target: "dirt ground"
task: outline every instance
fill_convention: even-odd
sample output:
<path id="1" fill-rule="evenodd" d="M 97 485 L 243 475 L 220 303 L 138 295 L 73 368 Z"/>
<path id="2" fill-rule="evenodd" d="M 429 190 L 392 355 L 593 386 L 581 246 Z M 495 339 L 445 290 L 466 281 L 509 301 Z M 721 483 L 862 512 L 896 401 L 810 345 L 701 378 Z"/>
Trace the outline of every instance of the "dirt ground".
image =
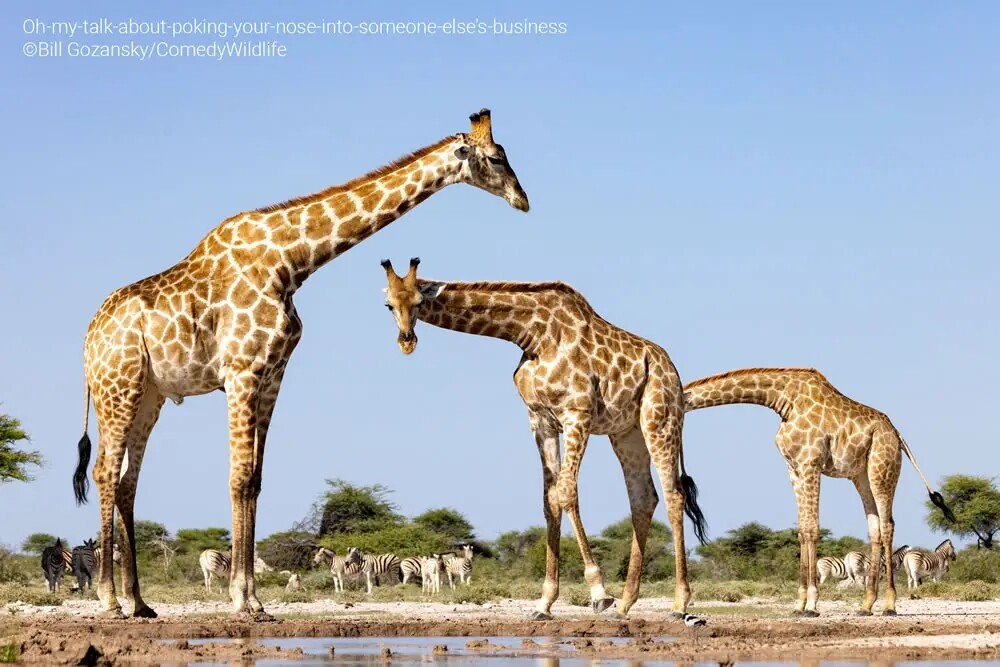
<path id="1" fill-rule="evenodd" d="M 670 599 L 641 598 L 626 621 L 559 603 L 552 609 L 557 620 L 540 622 L 528 620 L 532 601 L 512 600 L 482 605 L 402 602 L 345 604 L 332 600 L 303 603 L 272 603 L 266 608 L 279 620 L 255 624 L 232 619 L 222 603 L 154 604 L 160 616 L 153 620 L 101 618 L 95 601 L 70 601 L 59 607 L 34 607 L 14 602 L 0 612 L 0 638 L 12 638 L 20 647 L 22 661 L 71 664 L 107 664 L 246 660 L 305 657 L 300 649 L 291 647 L 294 637 L 502 637 L 506 639 L 469 643 L 467 650 L 498 655 L 643 659 L 684 662 L 770 660 L 785 660 L 807 665 L 821 659 L 857 659 L 879 664 L 922 659 L 963 659 L 1000 660 L 1000 602 L 958 602 L 942 600 L 899 600 L 897 617 L 857 617 L 848 603 L 821 602 L 821 618 L 805 619 L 789 617 L 789 604 L 755 599 L 736 604 L 701 603 L 689 610 L 707 619 L 707 626 L 692 629 L 669 617 Z M 288 647 L 261 647 L 253 638 L 290 638 Z M 189 644 L 185 639 L 240 638 L 238 642 Z M 565 638 L 565 642 L 544 641 L 540 638 Z"/>

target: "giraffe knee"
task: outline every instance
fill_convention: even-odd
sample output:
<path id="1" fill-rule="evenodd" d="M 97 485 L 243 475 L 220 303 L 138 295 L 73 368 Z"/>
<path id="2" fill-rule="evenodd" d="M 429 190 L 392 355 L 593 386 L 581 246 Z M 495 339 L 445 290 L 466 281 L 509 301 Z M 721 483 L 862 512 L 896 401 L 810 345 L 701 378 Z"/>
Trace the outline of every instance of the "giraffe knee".
<path id="1" fill-rule="evenodd" d="M 577 490 L 574 486 L 566 484 L 567 485 L 559 485 L 557 489 L 557 497 L 560 508 L 564 511 L 567 511 L 574 507 L 578 501 L 578 494 Z"/>

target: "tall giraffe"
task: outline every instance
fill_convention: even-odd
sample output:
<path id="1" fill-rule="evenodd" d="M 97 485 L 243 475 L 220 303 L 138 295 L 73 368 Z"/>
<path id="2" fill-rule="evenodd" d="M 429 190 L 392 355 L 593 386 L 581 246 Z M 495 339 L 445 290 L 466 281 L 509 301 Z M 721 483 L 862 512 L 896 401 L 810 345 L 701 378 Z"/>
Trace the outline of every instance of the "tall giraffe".
<path id="1" fill-rule="evenodd" d="M 782 418 L 775 441 L 787 464 L 798 507 L 798 527 L 800 543 L 799 599 L 794 614 L 817 617 L 818 577 L 816 552 L 819 528 L 819 496 L 821 475 L 850 479 L 858 491 L 867 517 L 871 547 L 871 556 L 865 597 L 859 615 L 869 615 L 877 596 L 878 576 L 882 564 L 888 560 L 884 615 L 895 615 L 896 595 L 892 544 L 894 527 L 892 508 L 901 465 L 901 452 L 905 453 L 922 479 L 933 502 L 953 521 L 952 513 L 921 471 L 909 447 L 885 414 L 844 396 L 817 370 L 803 368 L 752 368 L 736 370 L 692 381 L 684 386 L 684 399 L 687 411 L 728 404 L 751 403 L 771 408 Z"/>
<path id="2" fill-rule="evenodd" d="M 468 183 L 506 200 L 514 209 L 528 211 L 528 199 L 508 161 L 503 147 L 493 141 L 489 109 L 470 115 L 471 131 L 445 138 L 352 181 L 313 194 L 231 217 L 212 230 L 186 258 L 167 270 L 112 292 L 90 323 L 85 340 L 86 411 L 73 487 L 78 503 L 86 502 L 91 445 L 87 431 L 89 403 L 93 397 L 99 428 L 99 451 L 93 474 L 100 495 L 102 560 L 99 597 L 107 613 L 122 616 L 112 580 L 112 521 L 117 507 L 123 540 L 122 587 L 136 617 L 155 617 L 155 613 L 142 599 L 136 570 L 133 513 L 136 485 L 147 441 L 166 397 L 180 405 L 184 397 L 222 390 L 227 396 L 230 439 L 230 488 L 233 522 L 233 551 L 230 592 L 235 612 L 255 620 L 269 620 L 255 592 L 253 557 L 257 498 L 260 492 L 265 439 L 286 364 L 301 335 L 301 322 L 292 301 L 293 294 L 314 271 L 383 228 L 439 190 L 454 183 Z"/>
<path id="3" fill-rule="evenodd" d="M 564 283 L 442 282 L 417 278 L 418 258 L 412 258 L 407 275 L 399 278 L 388 260 L 383 261 L 388 282 L 386 303 L 399 327 L 398 344 L 404 354 L 412 353 L 418 341 L 413 329 L 418 319 L 442 328 L 508 340 L 524 351 L 513 379 L 526 406 L 543 467 L 543 506 L 547 526 L 546 575 L 534 619 L 548 619 L 559 589 L 560 524 L 563 510 L 569 515 L 583 560 L 593 610 L 600 613 L 615 602 L 605 591 L 602 573 L 592 554 L 579 511 L 577 478 L 589 435 L 608 435 L 623 470 L 632 513 L 633 537 L 627 578 L 618 611 L 624 617 L 637 599 L 647 535 L 658 500 L 650 471 L 650 460 L 656 466 L 667 501 L 668 515 L 673 532 L 676 567 L 674 614 L 683 615 L 690 598 L 684 540 L 683 512 L 693 520 L 697 537 L 704 543 L 704 518 L 696 502 L 697 488 L 683 470 L 682 446 L 683 400 L 680 379 L 665 349 L 603 320 L 580 294 Z M 565 437 L 565 462 L 560 462 L 560 432 Z"/>

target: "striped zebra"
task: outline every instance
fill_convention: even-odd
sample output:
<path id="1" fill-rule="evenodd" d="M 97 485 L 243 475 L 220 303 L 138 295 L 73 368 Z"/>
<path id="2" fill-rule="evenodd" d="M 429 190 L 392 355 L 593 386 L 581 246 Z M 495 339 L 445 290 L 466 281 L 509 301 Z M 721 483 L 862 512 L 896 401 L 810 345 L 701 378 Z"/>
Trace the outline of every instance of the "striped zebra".
<path id="1" fill-rule="evenodd" d="M 411 577 L 422 577 L 422 561 L 423 557 L 414 556 L 401 559 L 401 575 L 402 583 L 406 584 Z"/>
<path id="2" fill-rule="evenodd" d="M 441 584 L 441 571 L 445 569 L 444 561 L 441 555 L 437 554 L 433 554 L 429 557 L 420 557 L 421 566 L 422 591 L 426 593 L 435 594 L 440 592 Z"/>
<path id="3" fill-rule="evenodd" d="M 56 542 L 52 545 L 45 547 L 42 552 L 41 559 L 41 568 L 45 577 L 49 592 L 58 592 L 59 587 L 65 568 L 65 550 L 62 545 L 61 539 L 57 538 Z"/>
<path id="4" fill-rule="evenodd" d="M 214 576 L 224 577 L 228 577 L 231 567 L 231 551 L 222 552 L 215 549 L 207 548 L 199 555 L 199 562 L 203 575 L 206 589 L 211 590 L 211 584 Z M 223 587 L 220 584 L 220 593 Z"/>
<path id="5" fill-rule="evenodd" d="M 99 568 L 98 561 L 95 555 L 96 540 L 88 539 L 81 545 L 73 548 L 72 553 L 72 562 L 73 574 L 76 578 L 78 587 L 78 591 L 82 594 L 85 590 L 89 590 L 92 584 L 92 580 L 99 572 Z"/>
<path id="6" fill-rule="evenodd" d="M 929 576 L 934 581 L 939 581 L 949 570 L 949 561 L 956 560 L 957 556 L 953 545 L 950 539 L 946 539 L 936 547 L 933 553 L 928 553 L 916 550 L 911 551 L 906 554 L 903 561 L 907 574 L 907 588 L 916 588 L 922 583 L 923 579 Z"/>
<path id="7" fill-rule="evenodd" d="M 831 556 L 825 556 L 817 559 L 817 570 L 819 578 L 819 583 L 822 584 L 829 578 L 835 579 L 839 581 L 849 579 L 849 573 L 844 561 L 844 559 Z"/>
<path id="8" fill-rule="evenodd" d="M 389 553 L 374 555 L 365 553 L 356 547 L 349 547 L 346 559 L 353 561 L 360 557 L 361 563 L 361 570 L 365 577 L 368 595 L 372 594 L 373 588 L 372 579 L 379 583 L 379 577 L 383 575 L 393 575 L 401 578 L 401 560 L 395 554 Z"/>
<path id="9" fill-rule="evenodd" d="M 320 547 L 313 558 L 314 565 L 319 565 L 324 564 L 329 567 L 334 583 L 335 592 L 344 592 L 344 580 L 346 576 L 356 577 L 361 574 L 361 561 L 360 557 L 352 558 L 350 551 L 347 558 L 336 555 L 332 550 Z"/>
<path id="10" fill-rule="evenodd" d="M 470 584 L 471 580 L 473 549 L 473 545 L 463 545 L 463 556 L 458 556 L 454 554 L 447 554 L 443 556 L 445 569 L 450 587 L 454 589 L 454 582 L 453 577 L 457 577 L 461 583 Z"/>
<path id="11" fill-rule="evenodd" d="M 867 586 L 868 576 L 871 565 L 871 560 L 869 555 L 865 553 L 856 551 L 852 551 L 845 555 L 843 561 L 848 571 L 848 577 L 853 582 L 862 586 Z M 892 555 L 892 567 L 894 575 L 899 569 L 903 561 L 905 555 L 909 550 L 908 545 L 903 545 L 894 551 Z M 880 574 L 885 573 L 885 558 L 883 554 L 880 570 Z"/>
<path id="12" fill-rule="evenodd" d="M 121 553 L 119 545 L 115 542 L 113 545 L 113 554 L 112 559 L 114 563 L 121 563 Z M 99 565 L 101 556 L 101 551 L 102 551 L 100 546 L 95 546 L 93 550 L 94 551 L 94 555 Z"/>

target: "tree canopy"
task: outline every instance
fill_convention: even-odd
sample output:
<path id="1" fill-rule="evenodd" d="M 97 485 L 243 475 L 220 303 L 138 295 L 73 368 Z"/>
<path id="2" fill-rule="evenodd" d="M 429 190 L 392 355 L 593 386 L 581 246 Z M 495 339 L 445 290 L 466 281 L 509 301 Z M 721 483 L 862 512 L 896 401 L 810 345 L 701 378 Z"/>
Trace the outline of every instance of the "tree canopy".
<path id="1" fill-rule="evenodd" d="M 215 549 L 221 551 L 229 550 L 230 542 L 230 532 L 229 528 L 210 527 L 201 529 L 178 529 L 174 541 L 174 546 L 179 552 L 199 554 L 206 549 Z"/>
<path id="2" fill-rule="evenodd" d="M 57 537 L 53 535 L 45 533 L 34 533 L 27 537 L 22 544 L 22 552 L 27 554 L 40 555 L 46 547 L 52 546 L 56 541 Z M 67 540 L 62 540 L 62 544 L 69 549 L 71 546 Z"/>
<path id="3" fill-rule="evenodd" d="M 30 481 L 34 478 L 26 471 L 27 466 L 41 466 L 43 459 L 37 451 L 25 451 L 15 447 L 16 443 L 23 441 L 29 443 L 30 437 L 22 428 L 18 419 L 0 413 L 0 483 L 13 480 L 20 481 Z"/>
<path id="4" fill-rule="evenodd" d="M 318 532 L 320 536 L 343 533 L 357 533 L 370 532 L 402 524 L 405 518 L 397 512 L 396 505 L 387 499 L 390 490 L 379 484 L 368 486 L 357 486 L 342 480 L 326 480 L 331 489 L 327 491 L 321 503 L 321 518 Z"/>
<path id="5" fill-rule="evenodd" d="M 413 518 L 413 523 L 426 529 L 446 536 L 457 542 L 472 540 L 474 536 L 472 524 L 457 510 L 450 508 L 434 508 L 427 511 Z"/>
<path id="6" fill-rule="evenodd" d="M 1000 492 L 997 488 L 994 479 L 964 475 L 952 475 L 945 478 L 940 490 L 945 502 L 952 510 L 956 518 L 954 523 L 947 521 L 942 511 L 927 500 L 926 504 L 928 508 L 927 523 L 933 530 L 952 533 L 961 537 L 976 537 L 978 545 L 987 549 L 992 549 L 994 545 L 994 538 L 1000 530 Z"/>

